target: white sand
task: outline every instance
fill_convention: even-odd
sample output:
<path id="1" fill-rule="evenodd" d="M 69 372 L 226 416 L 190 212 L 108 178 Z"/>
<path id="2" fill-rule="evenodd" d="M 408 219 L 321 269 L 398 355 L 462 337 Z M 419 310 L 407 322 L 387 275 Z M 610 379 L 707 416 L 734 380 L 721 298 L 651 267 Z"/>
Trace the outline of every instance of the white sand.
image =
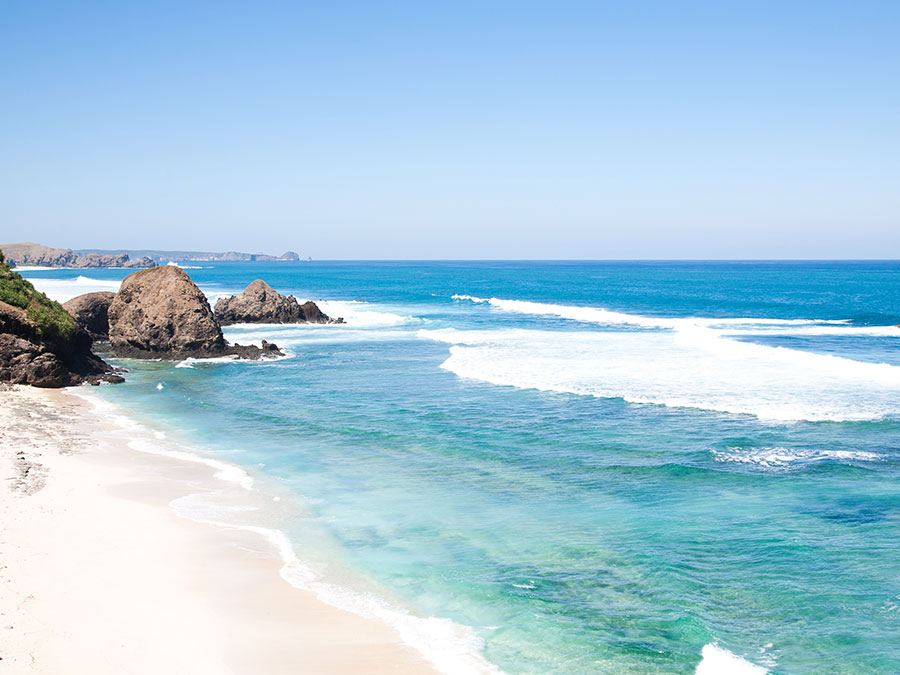
<path id="1" fill-rule="evenodd" d="M 18 388 L 0 391 L 0 551 L 0 673 L 102 674 L 323 673 L 421 673 L 434 671 L 387 625 L 336 609 L 287 584 L 279 575 L 280 561 L 265 552 L 264 542 L 252 533 L 217 528 L 177 517 L 167 504 L 212 476 L 208 467 L 130 450 L 112 437 L 104 438 L 102 425 L 85 414 L 89 404 L 60 392 Z"/>

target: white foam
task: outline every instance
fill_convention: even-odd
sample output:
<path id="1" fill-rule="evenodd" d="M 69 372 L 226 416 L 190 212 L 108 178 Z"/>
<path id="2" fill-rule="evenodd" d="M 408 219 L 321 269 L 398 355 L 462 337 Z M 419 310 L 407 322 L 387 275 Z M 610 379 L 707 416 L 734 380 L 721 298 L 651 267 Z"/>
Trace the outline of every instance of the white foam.
<path id="1" fill-rule="evenodd" d="M 464 301 L 468 301 L 479 304 L 489 302 L 489 300 L 469 295 L 454 294 L 450 297 L 454 300 Z"/>
<path id="2" fill-rule="evenodd" d="M 12 269 L 19 274 L 24 275 L 32 271 L 44 271 L 67 270 L 75 269 L 77 268 L 65 267 L 54 267 L 35 265 L 26 265 L 24 266 L 18 266 Z"/>
<path id="3" fill-rule="evenodd" d="M 410 315 L 406 316 L 391 312 L 375 310 L 368 303 L 357 301 L 326 301 L 320 300 L 315 302 L 324 313 L 333 318 L 343 317 L 345 324 L 330 324 L 338 327 L 345 325 L 354 328 L 364 328 L 393 326 L 418 322 L 416 318 Z"/>
<path id="4" fill-rule="evenodd" d="M 461 377 L 515 387 L 623 399 L 630 402 L 705 409 L 728 413 L 756 415 L 759 419 L 784 421 L 805 420 L 870 420 L 900 414 L 900 367 L 736 341 L 708 328 L 686 324 L 673 331 L 547 331 L 517 329 L 496 331 L 420 330 L 418 336 L 451 344 L 449 357 L 441 366 Z"/>
<path id="5" fill-rule="evenodd" d="M 866 451 L 815 449 L 797 449 L 781 447 L 754 447 L 750 448 L 734 447 L 721 451 L 717 450 L 712 452 L 716 461 L 729 462 L 752 465 L 768 469 L 783 470 L 818 463 L 831 461 L 844 462 L 864 461 L 868 462 L 881 461 L 886 457 L 880 454 Z"/>
<path id="6" fill-rule="evenodd" d="M 229 356 L 199 358 L 189 357 L 179 362 L 175 365 L 175 368 L 194 368 L 194 365 L 208 363 L 231 363 L 241 359 L 237 355 L 227 355 Z"/>
<path id="7" fill-rule="evenodd" d="M 366 618 L 379 620 L 395 628 L 405 643 L 416 649 L 442 673 L 499 673 L 500 671 L 481 656 L 482 643 L 472 630 L 446 619 L 431 617 L 418 617 L 370 593 L 360 592 L 328 582 L 298 558 L 294 548 L 287 536 L 280 530 L 252 525 L 228 523 L 220 520 L 221 506 L 210 507 L 205 501 L 203 495 L 191 495 L 174 500 L 171 505 L 179 516 L 218 527 L 256 533 L 267 540 L 282 561 L 281 576 L 294 587 L 312 592 L 322 601 L 332 606 Z"/>
<path id="8" fill-rule="evenodd" d="M 124 413 L 119 407 L 94 395 L 75 389 L 67 389 L 65 392 L 88 401 L 103 418 L 111 420 L 123 430 L 131 432 L 132 436 L 128 439 L 127 444 L 132 449 L 150 454 L 154 454 L 205 465 L 215 470 L 214 476 L 224 481 L 235 483 L 247 490 L 253 489 L 253 478 L 240 467 L 192 452 L 176 449 L 150 439 L 151 435 L 158 441 L 164 440 L 165 435 L 160 436 Z"/>
<path id="9" fill-rule="evenodd" d="M 416 340 L 416 334 L 400 327 L 357 327 L 342 325 L 298 324 L 234 324 L 223 329 L 227 340 L 233 343 L 244 344 L 258 342 L 263 339 L 276 344 L 290 355 L 288 348 L 306 345 L 405 340 Z"/>
<path id="10" fill-rule="evenodd" d="M 680 318 L 652 317 L 613 311 L 595 307 L 563 305 L 493 298 L 485 300 L 468 296 L 453 296 L 461 298 L 469 298 L 476 302 L 487 302 L 492 306 L 508 312 L 533 315 L 552 316 L 581 322 L 608 325 L 625 325 L 646 328 L 669 329 L 681 329 L 695 326 L 708 327 L 745 326 L 807 326 L 815 324 L 844 325 L 847 320 L 782 319 L 764 318 L 717 318 L 695 317 Z"/>
<path id="11" fill-rule="evenodd" d="M 695 671 L 695 675 L 764 675 L 768 673 L 767 669 L 752 663 L 713 643 L 709 643 L 702 648 L 701 655 L 701 661 Z"/>
<path id="12" fill-rule="evenodd" d="M 39 291 L 44 293 L 53 300 L 61 303 L 83 294 L 92 292 L 107 291 L 117 292 L 121 285 L 121 280 L 103 280 L 78 275 L 75 279 L 63 279 L 29 278 L 30 283 Z"/>
<path id="13" fill-rule="evenodd" d="M 813 337 L 818 336 L 874 337 L 900 338 L 900 326 L 852 326 L 841 324 L 830 324 L 832 325 L 784 326 L 775 326 L 767 328 L 761 326 L 754 329 L 731 329 L 725 328 L 721 331 L 731 336 L 741 336 L 780 335 Z"/>

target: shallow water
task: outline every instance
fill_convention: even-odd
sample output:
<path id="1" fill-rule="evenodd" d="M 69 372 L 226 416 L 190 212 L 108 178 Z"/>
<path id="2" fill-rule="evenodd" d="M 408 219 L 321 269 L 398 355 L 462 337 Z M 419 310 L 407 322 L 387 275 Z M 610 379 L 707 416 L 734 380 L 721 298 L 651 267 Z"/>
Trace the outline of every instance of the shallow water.
<path id="1" fill-rule="evenodd" d="M 301 298 L 324 300 L 323 309 L 348 319 L 342 326 L 234 326 L 225 330 L 232 342 L 275 341 L 290 357 L 270 363 L 122 361 L 132 371 L 125 385 L 101 388 L 101 395 L 155 429 L 165 429 L 166 441 L 245 468 L 260 491 L 267 482 L 295 496 L 258 525 L 282 529 L 311 575 L 361 612 L 388 606 L 419 646 L 449 645 L 441 663 L 454 673 L 485 666 L 459 656 L 468 649 L 508 672 L 693 672 L 700 661 L 736 655 L 771 672 L 896 672 L 900 667 L 900 497 L 900 264 L 896 263 L 202 263 L 188 272 L 212 299 L 235 292 L 257 277 Z M 115 286 L 123 270 L 27 272 L 38 287 L 55 297 Z M 409 616 L 452 621 L 413 622 Z"/>

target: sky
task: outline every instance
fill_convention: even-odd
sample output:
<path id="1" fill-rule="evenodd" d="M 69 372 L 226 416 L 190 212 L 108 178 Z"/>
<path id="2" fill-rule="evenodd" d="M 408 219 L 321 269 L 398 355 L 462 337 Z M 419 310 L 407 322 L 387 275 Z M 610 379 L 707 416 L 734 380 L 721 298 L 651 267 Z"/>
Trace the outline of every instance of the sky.
<path id="1" fill-rule="evenodd" d="M 707 2 L 435 1 L 357 2 L 111 2 L 0 1 L 0 241 L 28 240 L 68 248 L 141 248 L 296 252 L 318 259 L 601 259 L 900 258 L 900 2 Z"/>

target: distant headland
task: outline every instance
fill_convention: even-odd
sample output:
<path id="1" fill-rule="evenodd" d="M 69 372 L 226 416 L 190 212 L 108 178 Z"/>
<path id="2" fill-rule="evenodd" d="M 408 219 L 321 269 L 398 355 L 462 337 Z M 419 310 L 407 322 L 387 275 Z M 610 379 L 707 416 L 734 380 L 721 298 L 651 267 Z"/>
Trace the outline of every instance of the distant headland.
<path id="1" fill-rule="evenodd" d="M 124 254 L 134 258 L 140 258 L 147 257 L 157 262 L 170 261 L 191 261 L 198 262 L 221 261 L 290 262 L 299 261 L 300 257 L 296 252 L 288 251 L 279 256 L 260 253 L 248 253 L 232 251 L 220 252 L 186 251 L 144 250 L 115 250 L 81 249 L 74 252 L 80 255 L 119 255 Z"/>
<path id="2" fill-rule="evenodd" d="M 172 261 L 196 261 L 200 262 L 221 261 L 287 262 L 300 260 L 299 254 L 289 251 L 279 256 L 258 253 L 254 254 L 231 251 L 223 252 L 142 250 L 63 249 L 46 246 L 30 242 L 0 244 L 0 250 L 4 251 L 8 263 L 18 266 L 72 267 L 79 268 L 135 268 L 140 269 L 156 266 L 159 262 Z"/>

